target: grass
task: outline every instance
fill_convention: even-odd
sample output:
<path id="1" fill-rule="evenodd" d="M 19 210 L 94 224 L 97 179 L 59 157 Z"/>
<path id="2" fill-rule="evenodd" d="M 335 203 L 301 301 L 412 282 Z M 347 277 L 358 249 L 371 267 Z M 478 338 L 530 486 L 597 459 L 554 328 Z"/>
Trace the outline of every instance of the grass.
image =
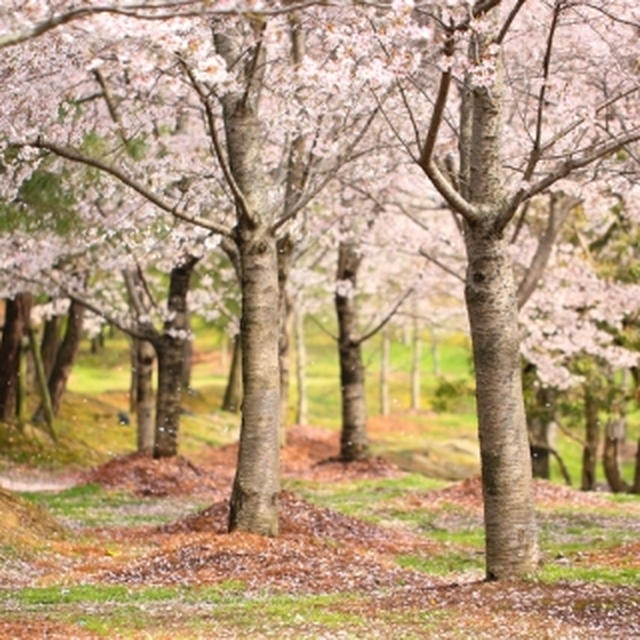
<path id="1" fill-rule="evenodd" d="M 74 487 L 58 493 L 42 492 L 22 493 L 23 497 L 36 504 L 44 506 L 57 518 L 69 526 L 80 527 L 163 524 L 173 520 L 189 511 L 204 507 L 206 503 L 182 498 L 169 499 L 146 497 L 140 498 L 123 491 L 109 491 L 97 485 L 89 484 Z"/>

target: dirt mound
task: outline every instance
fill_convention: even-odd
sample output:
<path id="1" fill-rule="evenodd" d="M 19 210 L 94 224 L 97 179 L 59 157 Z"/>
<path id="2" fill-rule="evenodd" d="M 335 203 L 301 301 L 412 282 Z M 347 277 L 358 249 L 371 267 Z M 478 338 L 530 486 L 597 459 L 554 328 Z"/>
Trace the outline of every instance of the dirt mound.
<path id="1" fill-rule="evenodd" d="M 287 445 L 281 449 L 280 458 L 281 474 L 286 477 L 293 477 L 319 481 L 336 482 L 361 478 L 394 477 L 403 473 L 396 465 L 382 458 L 377 457 L 348 463 L 339 460 L 335 457 L 339 450 L 339 433 L 319 428 L 297 425 L 287 429 Z M 238 444 L 234 443 L 218 447 L 209 447 L 197 456 L 198 461 L 203 467 L 215 469 L 215 474 L 228 479 L 229 483 L 233 477 L 238 455 Z"/>
<path id="2" fill-rule="evenodd" d="M 39 545 L 48 540 L 63 536 L 65 529 L 55 521 L 51 515 L 43 509 L 0 488 L 0 539 L 5 543 L 10 543 L 25 546 Z"/>
<path id="3" fill-rule="evenodd" d="M 433 585 L 434 581 L 424 574 L 400 568 L 390 560 L 377 554 L 352 547 L 343 547 L 303 536 L 282 535 L 276 538 L 268 538 L 238 532 L 224 535 L 201 534 L 199 540 L 188 536 L 177 544 L 174 536 L 172 548 L 132 563 L 119 570 L 112 569 L 96 577 L 113 583 L 138 584 L 209 584 L 232 580 L 241 581 L 245 590 L 263 592 L 266 588 L 296 593 L 327 593 L 343 591 L 374 592 L 402 585 L 420 589 Z"/>
<path id="4" fill-rule="evenodd" d="M 431 507 L 438 507 L 445 503 L 452 504 L 472 510 L 481 510 L 483 502 L 481 478 L 476 476 L 440 489 L 431 491 L 419 496 L 413 496 L 409 501 L 412 506 Z M 539 507 L 552 507 L 558 505 L 567 505 L 590 508 L 611 506 L 604 493 L 585 492 L 566 486 L 556 484 L 546 480 L 534 479 L 533 483 L 535 504 Z"/>
<path id="5" fill-rule="evenodd" d="M 268 538 L 240 532 L 225 534 L 229 508 L 228 502 L 222 501 L 203 511 L 173 524 L 156 528 L 153 537 L 161 551 L 127 566 L 101 574 L 100 579 L 115 582 L 154 584 L 208 584 L 228 580 L 241 580 L 248 590 L 270 588 L 309 593 L 355 590 L 368 593 L 401 585 L 423 588 L 434 585 L 433 580 L 420 573 L 398 567 L 388 555 L 433 549 L 434 545 L 401 528 L 388 529 L 313 505 L 286 491 L 280 494 L 281 533 L 277 538 Z"/>
<path id="6" fill-rule="evenodd" d="M 312 504 L 287 491 L 283 491 L 279 494 L 280 534 L 284 536 L 299 536 L 321 540 L 331 540 L 342 545 L 348 545 L 388 553 L 401 553 L 411 550 L 433 548 L 429 543 L 405 530 L 385 528 Z M 175 523 L 158 527 L 157 531 L 165 533 L 209 532 L 219 534 L 226 533 L 229 513 L 229 501 L 221 501 L 198 513 L 189 516 Z"/>
<path id="7" fill-rule="evenodd" d="M 88 473 L 86 477 L 86 483 L 95 483 L 107 488 L 125 490 L 141 496 L 160 496 L 194 494 L 216 494 L 222 489 L 227 490 L 227 482 L 215 476 L 212 472 L 200 468 L 181 456 L 157 459 L 140 453 L 135 453 L 114 459 Z"/>

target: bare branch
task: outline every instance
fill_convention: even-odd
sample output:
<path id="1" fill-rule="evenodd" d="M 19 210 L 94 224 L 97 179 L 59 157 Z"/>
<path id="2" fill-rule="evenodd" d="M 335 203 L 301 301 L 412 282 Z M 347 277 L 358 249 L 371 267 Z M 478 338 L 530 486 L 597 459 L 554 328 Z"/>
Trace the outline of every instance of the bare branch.
<path id="1" fill-rule="evenodd" d="M 472 225 L 480 219 L 480 213 L 478 209 L 461 196 L 437 166 L 432 158 L 426 166 L 422 168 L 440 194 L 451 207 L 460 214 Z"/>
<path id="2" fill-rule="evenodd" d="M 495 40 L 496 44 L 501 44 L 503 41 L 512 23 L 522 7 L 525 4 L 526 0 L 518 0 L 514 6 L 507 17 L 496 39 Z"/>
<path id="3" fill-rule="evenodd" d="M 409 296 L 413 294 L 415 290 L 415 286 L 411 286 L 405 290 L 405 291 L 381 321 L 369 331 L 355 341 L 358 344 L 362 344 L 376 334 L 386 326 Z"/>
<path id="4" fill-rule="evenodd" d="M 307 318 L 308 316 L 315 325 L 324 333 L 331 338 L 336 342 L 338 342 L 339 338 L 328 330 L 320 321 L 316 319 L 314 315 L 308 313 Z"/>

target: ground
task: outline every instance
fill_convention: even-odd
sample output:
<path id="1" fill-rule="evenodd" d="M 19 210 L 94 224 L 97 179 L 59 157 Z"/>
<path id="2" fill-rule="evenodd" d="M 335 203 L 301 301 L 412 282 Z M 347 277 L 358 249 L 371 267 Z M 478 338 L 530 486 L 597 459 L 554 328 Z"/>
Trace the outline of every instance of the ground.
<path id="1" fill-rule="evenodd" d="M 402 470 L 382 457 L 350 466 L 330 459 L 337 452 L 337 433 L 319 428 L 293 427 L 282 455 L 281 534 L 276 539 L 226 531 L 227 504 L 237 451 L 235 444 L 202 447 L 198 455 L 157 461 L 136 455 L 121 456 L 88 471 L 56 475 L 16 468 L 0 480 L 15 490 L 38 489 L 19 498 L 10 493 L 1 503 L 0 638 L 350 638 L 640 638 L 640 501 L 632 497 L 582 492 L 540 480 L 535 485 L 543 564 L 538 575 L 512 584 L 483 582 L 481 491 L 478 477 L 451 483 Z M 373 431 L 381 438 L 389 425 L 373 425 Z"/>

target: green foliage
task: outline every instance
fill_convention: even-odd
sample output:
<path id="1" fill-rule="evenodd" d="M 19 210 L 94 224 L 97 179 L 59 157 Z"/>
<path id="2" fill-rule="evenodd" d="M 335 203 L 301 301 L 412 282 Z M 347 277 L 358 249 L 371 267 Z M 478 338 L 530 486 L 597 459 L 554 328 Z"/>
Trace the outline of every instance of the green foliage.
<path id="1" fill-rule="evenodd" d="M 549 583 L 570 581 L 573 582 L 602 582 L 610 584 L 623 585 L 630 585 L 640 587 L 640 570 L 636 569 L 632 569 L 590 566 L 579 566 L 568 564 L 558 564 L 550 563 L 544 565 L 542 569 L 536 574 L 536 579 L 540 581 Z"/>
<path id="2" fill-rule="evenodd" d="M 473 411 L 473 406 L 475 390 L 469 378 L 463 378 L 453 379 L 439 378 L 437 386 L 436 386 L 432 403 L 434 410 L 441 412 L 447 411 L 457 413 Z"/>

